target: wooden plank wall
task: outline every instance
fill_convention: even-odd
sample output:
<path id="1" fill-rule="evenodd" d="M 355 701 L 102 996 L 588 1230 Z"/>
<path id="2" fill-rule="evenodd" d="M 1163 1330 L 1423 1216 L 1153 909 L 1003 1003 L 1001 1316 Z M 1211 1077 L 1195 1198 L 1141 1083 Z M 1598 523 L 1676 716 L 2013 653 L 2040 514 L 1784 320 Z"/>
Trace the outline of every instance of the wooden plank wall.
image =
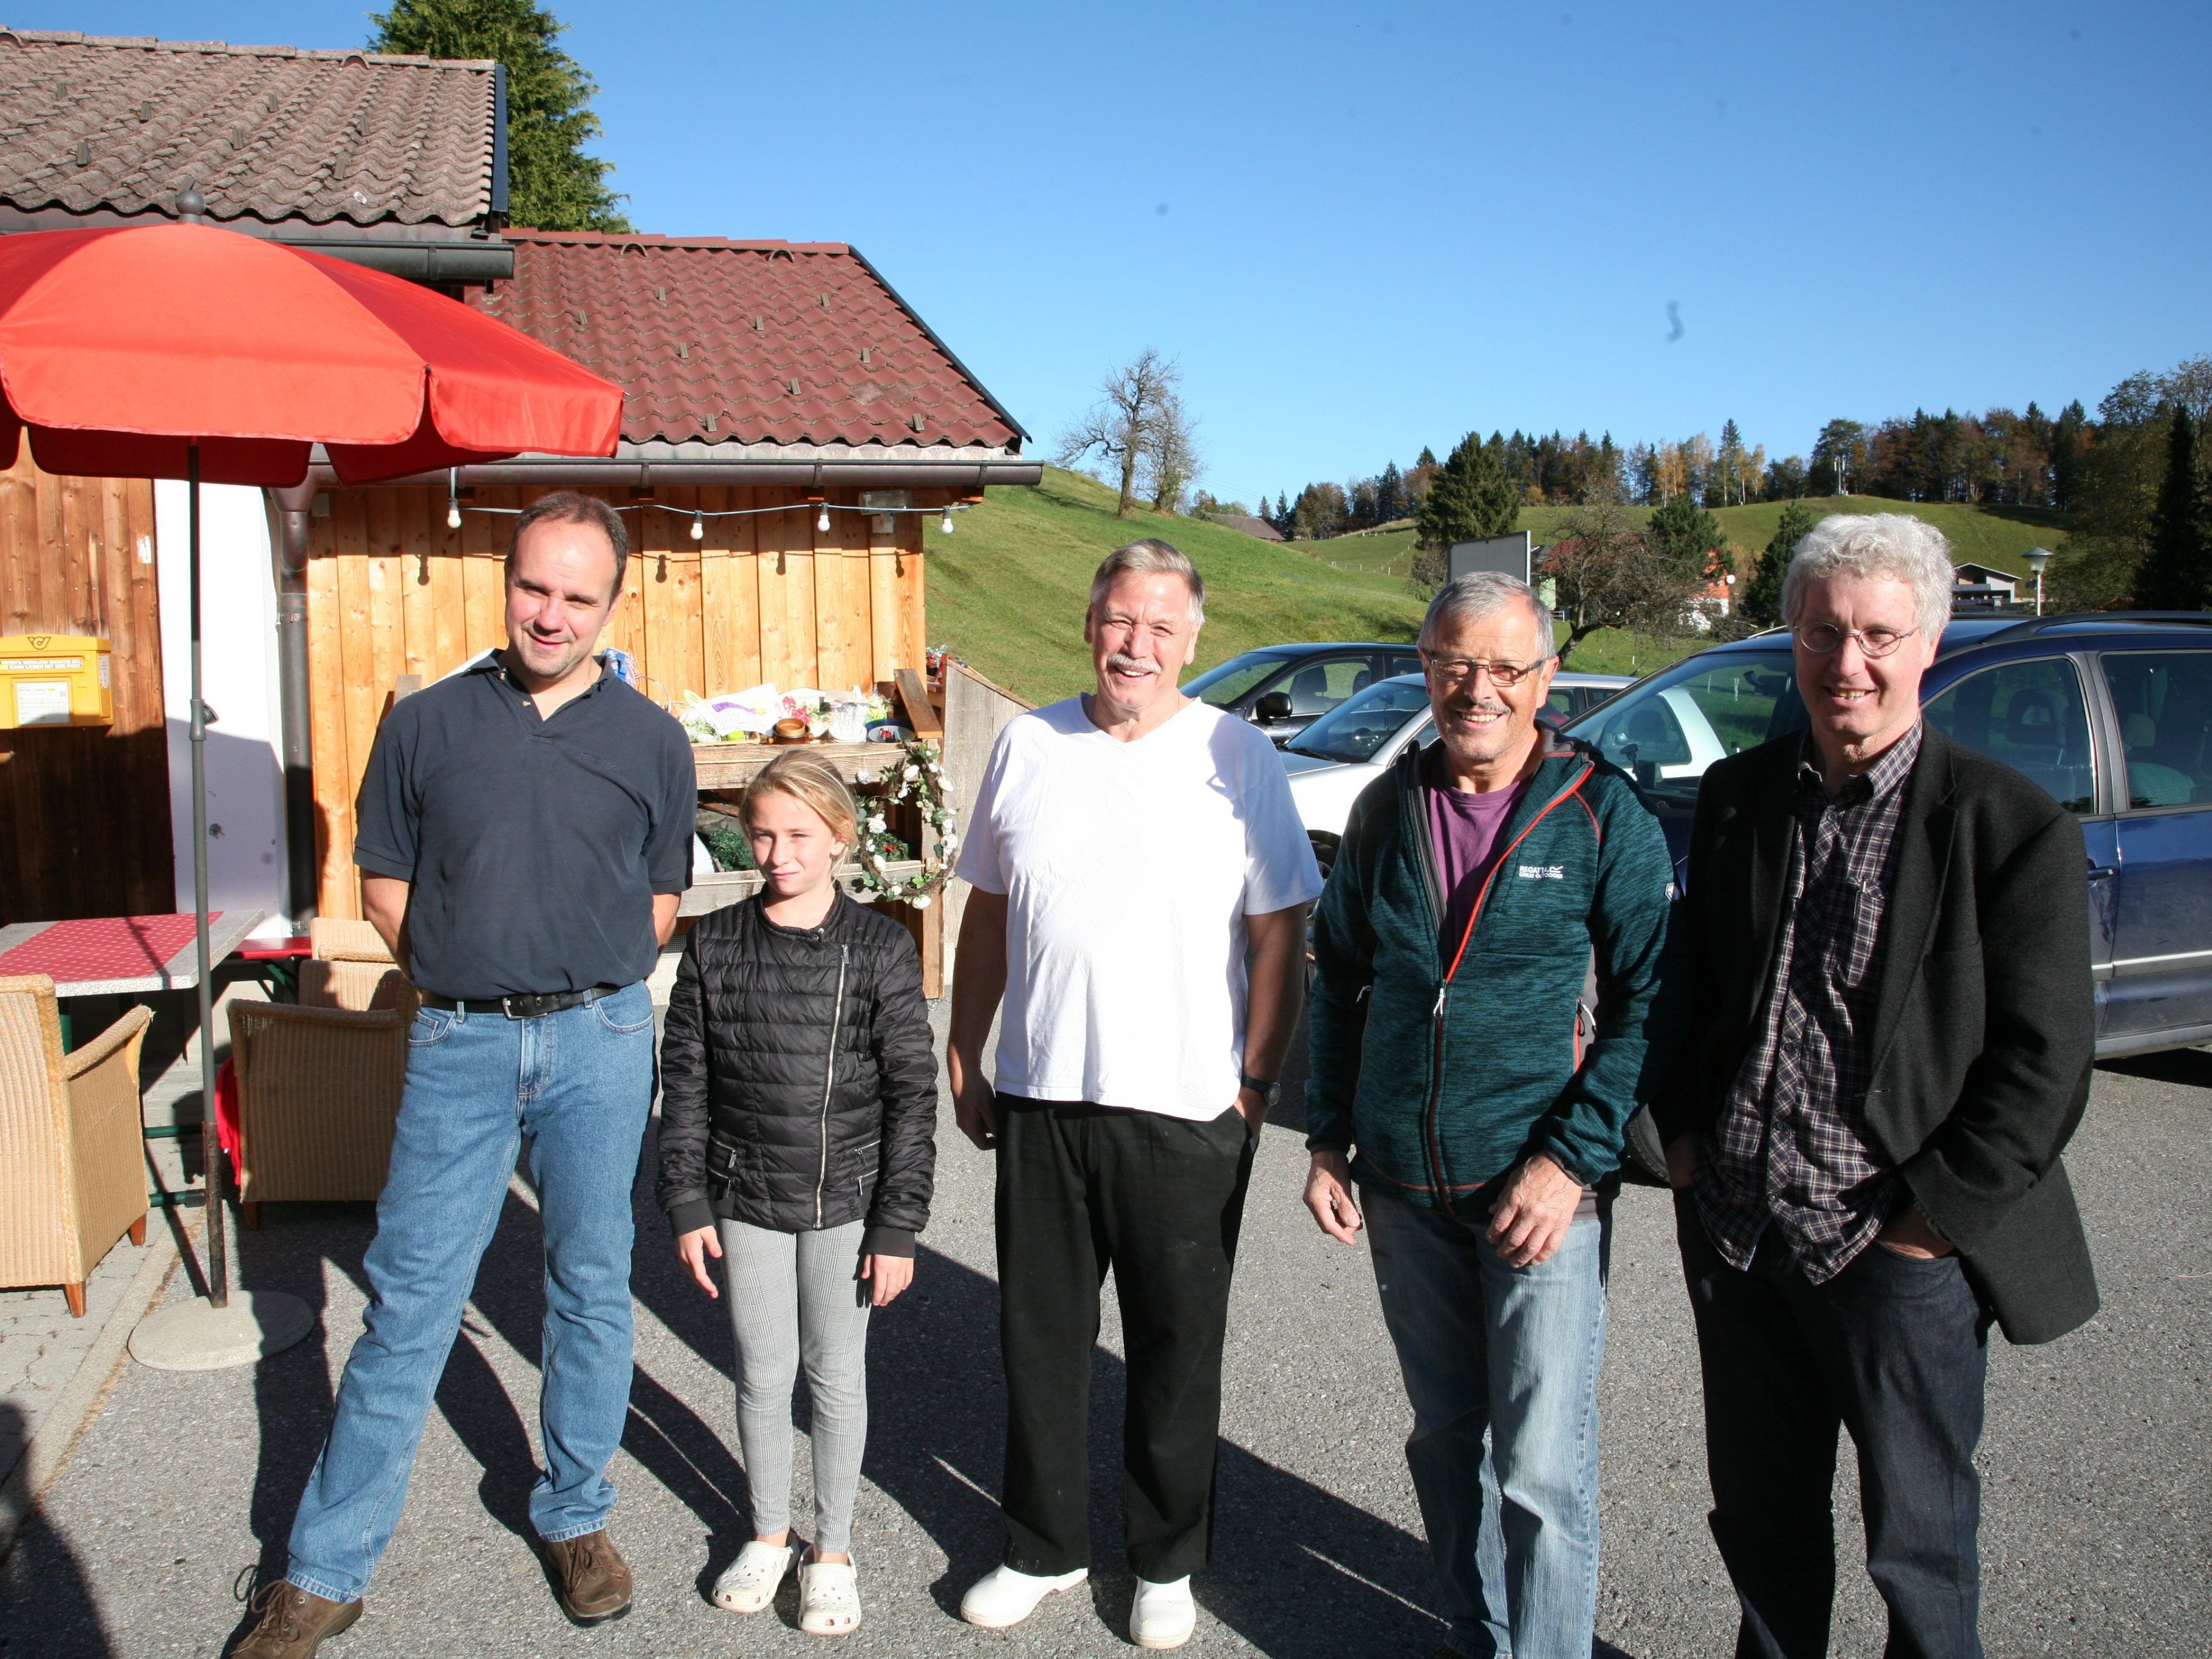
<path id="1" fill-rule="evenodd" d="M 1014 717 L 1036 707 L 959 662 L 947 659 L 944 671 L 944 764 L 956 817 L 955 830 L 964 839 L 971 830 L 970 822 L 988 758 L 1001 731 Z M 956 974 L 957 938 L 969 888 L 966 881 L 952 880 L 944 888 L 942 910 L 944 973 Z"/>
<path id="2" fill-rule="evenodd" d="M 926 647 L 923 514 L 897 514 L 884 535 L 873 515 L 834 511 L 825 533 L 800 490 L 739 487 L 658 489 L 652 498 L 678 511 L 641 507 L 626 489 L 592 490 L 625 512 L 633 542 L 623 601 L 601 641 L 631 653 L 647 692 L 663 704 L 769 682 L 835 690 L 889 680 L 899 667 L 922 667 Z M 390 487 L 329 491 L 327 515 L 312 518 L 308 576 L 311 701 L 322 915 L 358 917 L 360 892 L 352 861 L 355 801 L 376 731 L 399 674 L 435 678 L 505 639 L 501 562 L 511 520 L 502 514 L 465 511 L 459 532 L 447 527 L 447 494 L 438 488 Z M 519 508 L 544 490 L 486 488 L 464 501 L 465 507 Z M 693 542 L 688 513 L 780 508 L 703 521 L 703 540 Z M 831 503 L 857 506 L 856 493 L 831 492 Z M 916 506 L 941 507 L 945 499 L 917 492 Z"/>
<path id="3" fill-rule="evenodd" d="M 48 632 L 106 637 L 111 642 L 112 726 L 0 731 L 0 922 L 172 911 L 175 902 L 155 555 L 153 486 L 146 481 L 56 477 L 37 470 L 25 443 L 13 467 L 0 474 L 0 635 Z"/>

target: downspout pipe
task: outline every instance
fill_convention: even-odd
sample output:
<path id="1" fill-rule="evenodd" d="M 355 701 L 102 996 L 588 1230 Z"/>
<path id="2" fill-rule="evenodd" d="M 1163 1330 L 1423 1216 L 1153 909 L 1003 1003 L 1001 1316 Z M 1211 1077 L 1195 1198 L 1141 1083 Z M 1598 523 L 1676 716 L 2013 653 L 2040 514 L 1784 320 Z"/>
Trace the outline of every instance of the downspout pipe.
<path id="1" fill-rule="evenodd" d="M 307 575 L 309 526 L 315 487 L 310 479 L 299 484 L 266 491 L 275 509 L 278 533 L 273 539 L 273 574 L 276 595 L 282 762 L 284 787 L 289 911 L 293 933 L 304 933 L 317 910 L 319 884 L 319 835 L 313 778 L 313 752 L 308 658 Z"/>

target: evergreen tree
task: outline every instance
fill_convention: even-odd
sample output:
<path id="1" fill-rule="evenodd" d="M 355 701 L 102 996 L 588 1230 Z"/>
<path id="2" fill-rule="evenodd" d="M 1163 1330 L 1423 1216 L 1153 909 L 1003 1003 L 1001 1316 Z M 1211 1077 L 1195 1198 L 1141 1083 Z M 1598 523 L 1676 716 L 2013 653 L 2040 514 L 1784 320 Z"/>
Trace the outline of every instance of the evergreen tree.
<path id="1" fill-rule="evenodd" d="M 1405 514 L 1403 482 L 1394 461 L 1388 463 L 1376 483 L 1376 510 L 1379 522 L 1389 523 Z"/>
<path id="2" fill-rule="evenodd" d="M 1745 618 L 1763 627 L 1781 623 L 1781 594 L 1784 577 L 1796 543 L 1810 532 L 1816 521 L 1814 514 L 1800 501 L 1793 501 L 1784 507 L 1773 537 L 1756 559 L 1751 576 L 1737 599 L 1737 611 Z"/>
<path id="3" fill-rule="evenodd" d="M 2204 483 L 2197 460 L 2196 424 L 2185 404 L 2175 408 L 2170 420 L 2166 473 L 2153 511 L 2149 549 L 2138 570 L 2135 583 L 2136 601 L 2142 609 L 2166 611 L 2198 611 L 2212 606 L 2212 504 L 2208 504 Z"/>
<path id="4" fill-rule="evenodd" d="M 1681 568 L 1705 578 L 1713 569 L 1713 556 L 1727 547 L 1726 535 L 1717 518 L 1698 505 L 1693 495 L 1686 489 L 1673 496 L 1654 512 L 1646 527 L 1646 535 L 1660 555 Z"/>
<path id="5" fill-rule="evenodd" d="M 1487 444 L 1474 432 L 1465 436 L 1438 470 L 1422 500 L 1416 521 L 1419 542 L 1430 550 L 1446 550 L 1454 543 L 1507 534 L 1518 525 L 1519 501 L 1504 465 L 1505 445 L 1502 435 L 1494 433 Z"/>
<path id="6" fill-rule="evenodd" d="M 369 15 L 375 30 L 368 51 L 447 58 L 496 59 L 506 70 L 510 222 L 537 228 L 627 232 L 632 228 L 617 207 L 626 198 L 606 187 L 612 165 L 586 154 L 583 147 L 601 136 L 601 123 L 587 106 L 599 88 L 592 77 L 554 42 L 564 26 L 533 0 L 392 0 L 390 11 Z"/>

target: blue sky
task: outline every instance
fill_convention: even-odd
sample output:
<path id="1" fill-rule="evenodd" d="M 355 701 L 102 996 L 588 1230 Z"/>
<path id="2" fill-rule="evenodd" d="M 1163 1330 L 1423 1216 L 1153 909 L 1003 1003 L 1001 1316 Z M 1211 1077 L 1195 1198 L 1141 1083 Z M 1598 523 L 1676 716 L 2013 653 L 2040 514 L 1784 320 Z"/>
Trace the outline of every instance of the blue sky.
<path id="1" fill-rule="evenodd" d="M 1109 365 L 1150 344 L 1180 360 L 1214 492 L 1230 498 L 1372 472 L 1475 428 L 1609 429 L 1620 442 L 1715 432 L 1731 416 L 1771 453 L 1804 453 L 1827 417 L 2097 399 L 2122 375 L 2212 351 L 2212 8 L 2200 4 L 1489 5 L 777 6 L 556 0 L 568 47 L 599 79 L 606 156 L 642 230 L 854 242 L 1048 449 Z M 366 8 L 345 3 L 15 0 L 14 26 L 343 47 L 366 39 Z"/>

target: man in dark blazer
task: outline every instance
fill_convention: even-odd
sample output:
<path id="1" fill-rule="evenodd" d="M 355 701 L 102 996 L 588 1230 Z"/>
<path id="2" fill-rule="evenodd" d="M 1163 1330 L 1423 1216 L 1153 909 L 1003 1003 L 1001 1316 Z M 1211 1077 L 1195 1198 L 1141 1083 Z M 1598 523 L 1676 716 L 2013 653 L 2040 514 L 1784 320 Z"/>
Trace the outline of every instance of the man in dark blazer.
<path id="1" fill-rule="evenodd" d="M 2051 1341 L 2091 1317 L 2098 1299 L 2083 1233 L 2059 1154 L 2085 1109 L 2094 1047 L 2084 841 L 2072 817 L 2032 782 L 1922 723 L 1918 689 L 1948 614 L 1953 568 L 1941 533 L 1914 518 L 1883 514 L 1829 517 L 1797 545 L 1783 594 L 1809 729 L 1715 764 L 1703 779 L 1667 992 L 1683 1046 L 1653 1110 L 1667 1143 L 1680 1243 L 1700 1346 L 1715 1537 L 1741 1602 L 1738 1656 L 1814 1659 L 1826 1653 L 1836 1569 L 1830 1502 L 1839 1425 L 1857 1446 L 1869 1573 L 1889 1608 L 1890 1655 L 1978 1659 L 1978 1484 L 1972 1462 L 1982 1425 L 1988 1324 L 2019 1344 Z"/>

